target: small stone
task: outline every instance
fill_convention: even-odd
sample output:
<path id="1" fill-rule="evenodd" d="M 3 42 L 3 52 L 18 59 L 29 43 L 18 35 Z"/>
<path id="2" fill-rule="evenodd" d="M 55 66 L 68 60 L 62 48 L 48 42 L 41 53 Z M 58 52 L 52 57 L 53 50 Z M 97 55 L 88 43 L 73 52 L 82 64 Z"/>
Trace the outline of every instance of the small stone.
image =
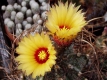
<path id="1" fill-rule="evenodd" d="M 16 23 L 20 23 L 24 20 L 22 19 L 20 19 L 16 17 L 15 18 L 15 23 L 18 24 Z"/>
<path id="2" fill-rule="evenodd" d="M 6 6 L 4 4 L 1 8 L 2 10 L 6 10 Z"/>
<path id="3" fill-rule="evenodd" d="M 33 17 L 33 22 L 35 23 L 40 19 L 40 15 L 39 14 L 35 14 Z"/>
<path id="4" fill-rule="evenodd" d="M 26 11 L 26 15 L 27 17 L 31 17 L 32 16 L 32 12 L 31 9 L 29 9 Z"/>
<path id="5" fill-rule="evenodd" d="M 16 29 L 16 36 L 18 36 L 22 33 L 22 29 Z"/>
<path id="6" fill-rule="evenodd" d="M 24 14 L 22 12 L 18 12 L 16 15 L 17 19 L 22 20 L 24 19 Z"/>
<path id="7" fill-rule="evenodd" d="M 9 21 L 7 24 L 7 27 L 12 28 L 15 26 L 14 22 L 13 21 Z"/>
<path id="8" fill-rule="evenodd" d="M 24 25 L 25 27 L 28 22 L 27 21 L 23 21 L 22 23 L 23 27 Z"/>
<path id="9" fill-rule="evenodd" d="M 12 11 L 11 14 L 11 16 L 15 16 L 16 15 L 16 11 Z"/>
<path id="10" fill-rule="evenodd" d="M 32 17 L 27 17 L 27 22 L 32 23 L 33 19 L 32 21 Z"/>
<path id="11" fill-rule="evenodd" d="M 22 25 L 23 24 L 20 23 L 16 24 L 16 29 L 22 29 Z"/>
<path id="12" fill-rule="evenodd" d="M 26 24 L 25 29 L 29 29 L 33 26 L 31 24 Z"/>
<path id="13" fill-rule="evenodd" d="M 21 6 L 19 4 L 17 7 L 17 10 L 21 11 Z"/>
<path id="14" fill-rule="evenodd" d="M 13 9 L 17 9 L 18 5 L 16 2 L 13 7 L 15 8 Z"/>
<path id="15" fill-rule="evenodd" d="M 35 2 L 30 5 L 31 7 L 31 9 L 33 14 L 38 13 L 39 13 L 40 9 L 39 4 L 36 2 Z"/>
<path id="16" fill-rule="evenodd" d="M 10 12 L 14 10 L 12 9 L 14 9 L 12 5 L 7 5 L 7 6 L 6 10 Z"/>
<path id="17" fill-rule="evenodd" d="M 21 5 L 24 6 L 26 6 L 27 2 L 26 4 L 26 1 L 22 1 Z"/>
<path id="18" fill-rule="evenodd" d="M 46 2 L 42 2 L 42 6 L 47 5 L 47 3 Z"/>
<path id="19" fill-rule="evenodd" d="M 34 2 L 35 4 L 35 0 L 31 0 L 29 3 L 30 7 Z"/>
<path id="20" fill-rule="evenodd" d="M 4 23 L 6 26 L 7 24 L 10 20 L 9 18 L 5 18 Z"/>
<path id="21" fill-rule="evenodd" d="M 13 20 L 14 21 L 15 20 L 15 16 L 10 15 L 12 16 L 10 17 L 12 21 Z"/>
<path id="22" fill-rule="evenodd" d="M 44 11 L 41 15 L 42 19 L 45 20 L 46 20 L 47 16 L 47 11 Z"/>
<path id="23" fill-rule="evenodd" d="M 43 3 L 41 7 L 40 8 L 41 10 L 46 11 L 50 9 L 50 5 L 47 3 Z"/>
<path id="24" fill-rule="evenodd" d="M 43 22 L 41 19 L 37 21 L 37 22 L 40 26 Z"/>
<path id="25" fill-rule="evenodd" d="M 26 8 L 25 6 L 21 8 L 21 12 L 24 13 L 27 11 L 27 6 Z"/>

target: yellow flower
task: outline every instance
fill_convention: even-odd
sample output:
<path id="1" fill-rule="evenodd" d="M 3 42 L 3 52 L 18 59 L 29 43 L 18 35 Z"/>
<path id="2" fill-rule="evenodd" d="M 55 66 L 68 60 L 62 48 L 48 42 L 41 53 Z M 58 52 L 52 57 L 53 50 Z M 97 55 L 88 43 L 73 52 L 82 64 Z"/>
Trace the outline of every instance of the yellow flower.
<path id="1" fill-rule="evenodd" d="M 26 37 L 24 37 L 21 41 L 20 43 L 19 41 L 19 45 L 16 49 L 16 51 L 19 55 L 15 60 L 19 62 L 18 70 L 19 69 L 21 69 L 27 76 L 31 74 L 32 74 L 32 78 L 36 78 L 36 76 L 44 76 L 45 72 L 51 71 L 52 66 L 57 62 L 55 62 L 56 58 L 56 52 L 54 48 L 55 47 L 53 47 L 48 35 L 42 33 L 41 35 L 37 33 L 38 34 L 33 35 L 35 36 L 30 35 Z"/>
<path id="2" fill-rule="evenodd" d="M 68 6 L 68 2 L 64 4 L 63 3 L 59 1 L 58 3 L 59 4 L 51 7 L 53 8 L 50 8 L 50 10 L 47 15 L 48 15 L 48 18 L 46 22 L 46 26 L 51 33 L 52 33 L 53 37 L 53 39 L 54 39 L 56 43 L 59 43 L 57 44 L 64 46 L 62 45 L 67 45 L 76 37 L 77 33 L 81 31 L 81 30 L 87 23 L 84 18 L 84 12 L 83 14 L 81 10 L 79 10 L 79 7 L 81 6 L 75 7 L 75 5 L 73 4 L 69 4 Z"/>

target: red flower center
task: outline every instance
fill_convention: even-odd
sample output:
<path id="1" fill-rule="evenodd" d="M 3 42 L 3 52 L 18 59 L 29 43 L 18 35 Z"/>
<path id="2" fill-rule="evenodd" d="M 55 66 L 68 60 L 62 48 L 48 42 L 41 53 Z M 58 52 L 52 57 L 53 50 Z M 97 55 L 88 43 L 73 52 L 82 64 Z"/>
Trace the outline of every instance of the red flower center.
<path id="1" fill-rule="evenodd" d="M 68 29 L 70 28 L 68 26 L 64 26 L 62 25 L 58 27 L 61 29 L 65 28 Z"/>
<path id="2" fill-rule="evenodd" d="M 49 56 L 48 49 L 43 47 L 44 48 L 38 48 L 40 49 L 36 50 L 34 56 L 35 56 L 35 60 L 39 63 L 42 64 L 46 62 L 48 60 Z"/>

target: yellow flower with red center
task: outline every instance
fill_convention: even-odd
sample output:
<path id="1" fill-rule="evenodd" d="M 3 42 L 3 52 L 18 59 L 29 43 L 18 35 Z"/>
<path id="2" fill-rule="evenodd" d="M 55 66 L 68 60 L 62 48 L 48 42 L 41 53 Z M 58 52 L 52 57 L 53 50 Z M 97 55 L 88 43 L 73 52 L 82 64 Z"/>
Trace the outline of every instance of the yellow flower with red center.
<path id="1" fill-rule="evenodd" d="M 34 35 L 30 35 L 26 37 L 24 37 L 21 41 L 20 43 L 19 41 L 19 45 L 16 49 L 16 51 L 19 55 L 15 60 L 19 62 L 18 70 L 19 69 L 20 69 L 25 72 L 26 75 L 28 75 L 32 74 L 32 78 L 36 78 L 36 76 L 44 76 L 45 72 L 51 71 L 52 66 L 57 62 L 55 62 L 56 58 L 56 52 L 53 46 L 52 45 L 51 41 L 48 35 L 47 34 L 43 34 L 43 32 L 41 35 L 37 33 L 33 36 Z"/>
<path id="2" fill-rule="evenodd" d="M 54 7 L 53 5 L 51 9 L 50 7 L 50 10 L 47 14 L 48 18 L 46 22 L 46 26 L 51 33 L 52 33 L 54 41 L 58 44 L 62 46 L 65 46 L 71 43 L 72 40 L 76 37 L 77 33 L 81 31 L 81 30 L 87 23 L 84 18 L 85 18 L 84 16 L 84 12 L 83 14 L 81 9 L 80 11 L 79 8 L 81 6 L 75 7 L 75 5 L 73 4 L 69 4 L 68 6 L 68 2 L 64 4 L 63 3 L 59 1 L 58 4 L 57 6 L 57 3 Z"/>

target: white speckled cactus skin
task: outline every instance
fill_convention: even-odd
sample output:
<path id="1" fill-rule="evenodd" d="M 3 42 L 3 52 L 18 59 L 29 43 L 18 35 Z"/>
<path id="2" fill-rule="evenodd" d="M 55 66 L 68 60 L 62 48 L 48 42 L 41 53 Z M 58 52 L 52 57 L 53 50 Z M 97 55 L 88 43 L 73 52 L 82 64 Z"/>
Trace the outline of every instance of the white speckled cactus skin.
<path id="1" fill-rule="evenodd" d="M 0 9 L 4 10 L 3 19 L 4 17 L 4 22 L 8 29 L 9 28 L 8 30 L 12 30 L 10 29 L 11 24 L 10 23 L 8 27 L 7 23 L 10 22 L 8 21 L 13 22 L 11 23 L 15 25 L 11 27 L 15 28 L 13 29 L 17 29 L 17 27 L 21 29 L 20 32 L 24 32 L 22 31 L 27 30 L 31 28 L 33 26 L 31 25 L 36 25 L 40 26 L 41 29 L 43 26 L 44 21 L 46 20 L 47 14 L 46 14 L 49 9 L 50 6 L 49 3 L 46 2 L 46 0 L 37 0 L 41 3 L 39 3 L 35 0 L 17 0 L 17 3 L 16 0 L 7 0 L 8 4 L 7 6 L 2 6 L 2 8 Z M 17 35 L 18 37 L 18 30 L 14 30 Z M 37 30 L 34 31 L 38 32 L 38 29 L 40 33 L 40 29 L 38 27 Z"/>

